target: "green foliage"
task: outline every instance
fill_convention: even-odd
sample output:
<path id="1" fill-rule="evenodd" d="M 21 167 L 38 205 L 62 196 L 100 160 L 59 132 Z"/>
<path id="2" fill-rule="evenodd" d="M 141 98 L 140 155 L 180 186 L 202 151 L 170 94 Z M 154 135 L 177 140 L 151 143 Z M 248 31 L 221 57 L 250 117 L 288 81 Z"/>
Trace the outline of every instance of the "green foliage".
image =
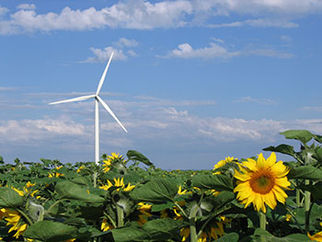
<path id="1" fill-rule="evenodd" d="M 257 230 L 256 228 L 254 235 L 252 236 L 253 240 L 253 241 L 257 241 L 259 242 L 263 241 L 290 242 L 298 242 L 309 241 L 309 239 L 306 235 L 302 234 L 293 234 L 283 237 L 278 237 L 274 236 L 268 232 L 260 228 L 258 228 Z"/>
<path id="2" fill-rule="evenodd" d="M 23 198 L 15 191 L 7 187 L 0 187 L 0 208 L 16 208 L 22 206 L 24 202 Z"/>
<path id="3" fill-rule="evenodd" d="M 266 148 L 262 149 L 265 151 L 268 151 L 277 152 L 293 156 L 295 153 L 293 146 L 288 145 L 284 144 L 282 144 L 275 147 L 273 146 L 270 146 Z"/>
<path id="4" fill-rule="evenodd" d="M 88 189 L 88 187 L 79 185 L 69 181 L 64 181 L 57 183 L 57 184 L 55 188 L 56 192 L 60 195 L 60 199 L 69 199 L 82 201 L 92 203 L 101 203 L 105 201 L 105 199 L 95 194 L 91 194 Z"/>
<path id="5" fill-rule="evenodd" d="M 228 191 L 232 191 L 233 189 L 233 187 L 232 178 L 225 175 L 194 175 L 192 179 L 192 185 L 199 188 L 204 189 L 214 189 L 218 191 L 223 191 L 227 190 Z"/>
<path id="6" fill-rule="evenodd" d="M 318 180 L 322 180 L 322 169 L 309 165 L 305 166 L 303 166 L 292 168 L 289 173 L 288 177 L 291 179 L 303 179 Z"/>
<path id="7" fill-rule="evenodd" d="M 80 162 L 63 164 L 57 160 L 41 159 L 39 163 L 23 162 L 17 159 L 11 164 L 3 163 L 0 156 L 0 236 L 5 241 L 24 241 L 27 237 L 39 241 L 62 241 L 74 238 L 79 241 L 181 241 L 185 235 L 185 241 L 195 241 L 207 237 L 207 241 L 212 241 L 216 238 L 220 241 L 308 241 L 307 233 L 314 234 L 321 231 L 322 213 L 322 137 L 305 130 L 290 130 L 282 133 L 287 139 L 294 139 L 301 142 L 300 149 L 296 150 L 293 146 L 282 144 L 265 148 L 264 150 L 282 153 L 293 157 L 295 161 L 283 163 L 290 169 L 287 177 L 292 184 L 290 190 L 285 190 L 287 197 L 285 204 L 279 203 L 273 210 L 267 207 L 267 224 L 266 231 L 258 228 L 261 224 L 257 213 L 251 205 L 246 208 L 240 202 L 233 191 L 238 183 L 233 174 L 243 165 L 238 161 L 229 162 L 215 170 L 177 170 L 167 171 L 155 167 L 149 159 L 139 152 L 132 150 L 127 152 L 127 161 L 122 157 L 102 155 L 103 159 L 111 159 L 97 165 L 93 162 Z M 20 235 L 15 234 L 19 228 L 24 228 Z M 13 188 L 20 189 L 20 196 Z M 128 161 L 134 161 L 129 166 Z"/>
<path id="8" fill-rule="evenodd" d="M 219 242 L 238 242 L 239 240 L 239 235 L 237 233 L 233 232 L 234 233 L 230 233 L 226 234 L 222 237 L 217 240 Z"/>
<path id="9" fill-rule="evenodd" d="M 283 135 L 284 135 L 286 139 L 295 139 L 300 141 L 305 144 L 313 138 L 315 136 L 312 133 L 306 130 L 289 130 L 279 133 Z"/>
<path id="10" fill-rule="evenodd" d="M 51 242 L 61 241 L 69 239 L 76 237 L 77 233 L 77 228 L 72 226 L 57 222 L 51 221 L 41 221 L 32 225 L 25 231 L 24 236 L 28 238 L 35 239 L 42 241 Z"/>
<path id="11" fill-rule="evenodd" d="M 160 178 L 158 179 L 154 179 L 141 186 L 134 189 L 130 194 L 131 198 L 135 200 L 148 201 L 152 202 L 156 202 L 173 201 L 173 200 L 177 193 L 178 189 L 178 187 L 173 179 L 165 178 Z"/>
<path id="12" fill-rule="evenodd" d="M 145 156 L 141 153 L 137 151 L 133 150 L 130 150 L 127 152 L 127 156 L 129 160 L 137 161 L 141 162 L 146 165 L 150 166 L 154 166 L 152 162 Z"/>

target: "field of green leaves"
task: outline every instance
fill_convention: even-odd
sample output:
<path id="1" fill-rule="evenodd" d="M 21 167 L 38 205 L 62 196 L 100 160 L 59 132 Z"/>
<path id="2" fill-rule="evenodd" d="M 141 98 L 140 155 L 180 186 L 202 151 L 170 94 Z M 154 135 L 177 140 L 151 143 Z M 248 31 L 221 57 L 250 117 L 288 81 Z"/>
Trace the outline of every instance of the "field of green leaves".
<path id="1" fill-rule="evenodd" d="M 278 241 L 322 241 L 322 137 L 305 130 L 289 130 L 281 133 L 287 139 L 298 140 L 298 146 L 294 147 L 286 144 L 268 147 L 263 150 L 272 152 L 267 158 L 260 154 L 244 159 L 228 157 L 220 161 L 214 161 L 214 166 L 206 170 L 179 170 L 167 171 L 157 168 L 141 153 L 131 150 L 124 156 L 119 154 L 103 155 L 99 165 L 92 162 L 83 162 L 63 164 L 59 161 L 42 159 L 39 163 L 20 162 L 17 158 L 13 163 L 5 163 L 0 156 L 0 241 L 150 241 Z M 289 155 L 290 159 L 286 162 L 276 160 L 276 152 Z"/>

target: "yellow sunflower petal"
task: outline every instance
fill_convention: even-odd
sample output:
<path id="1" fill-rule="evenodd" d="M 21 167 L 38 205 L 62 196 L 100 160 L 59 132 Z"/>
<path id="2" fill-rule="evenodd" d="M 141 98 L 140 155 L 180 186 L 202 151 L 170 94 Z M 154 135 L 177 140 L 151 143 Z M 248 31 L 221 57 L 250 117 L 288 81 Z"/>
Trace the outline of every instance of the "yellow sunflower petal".
<path id="1" fill-rule="evenodd" d="M 267 166 L 271 167 L 272 166 L 275 164 L 276 160 L 276 155 L 273 151 L 270 156 L 266 159 L 266 162 Z"/>
<path id="2" fill-rule="evenodd" d="M 241 172 L 236 170 L 234 176 L 237 180 L 237 186 L 233 189 L 237 194 L 237 199 L 247 207 L 252 203 L 256 211 L 261 211 L 266 212 L 266 204 L 273 210 L 276 206 L 278 201 L 285 204 L 285 199 L 287 195 L 283 189 L 289 189 L 290 183 L 286 177 L 288 170 L 282 161 L 276 162 L 276 156 L 273 152 L 266 161 L 264 157 L 262 153 L 260 153 L 256 162 L 254 159 L 248 159 L 240 165 L 243 167 Z"/>

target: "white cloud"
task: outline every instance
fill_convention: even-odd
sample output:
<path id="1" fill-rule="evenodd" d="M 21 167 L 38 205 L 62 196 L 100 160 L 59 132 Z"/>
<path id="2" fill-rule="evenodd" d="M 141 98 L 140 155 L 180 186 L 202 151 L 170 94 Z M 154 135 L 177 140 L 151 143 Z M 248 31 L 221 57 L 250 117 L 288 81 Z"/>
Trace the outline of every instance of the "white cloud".
<path id="1" fill-rule="evenodd" d="M 36 8 L 35 4 L 21 4 L 17 6 L 17 9 L 32 10 L 36 9 Z"/>
<path id="2" fill-rule="evenodd" d="M 11 91 L 17 89 L 14 87 L 4 87 L 0 86 L 0 91 Z"/>
<path id="3" fill-rule="evenodd" d="M 117 45 L 120 47 L 136 47 L 138 44 L 138 42 L 134 39 L 121 38 L 116 42 L 116 46 Z"/>
<path id="4" fill-rule="evenodd" d="M 4 142 L 20 142 L 18 143 L 34 140 L 41 140 L 48 139 L 59 136 L 80 136 L 85 134 L 85 129 L 84 125 L 75 122 L 70 120 L 58 119 L 40 119 L 36 120 L 16 120 L 0 121 L 0 135 L 6 139 L 0 139 Z"/>
<path id="5" fill-rule="evenodd" d="M 220 58 L 227 58 L 240 55 L 240 53 L 238 52 L 231 52 L 226 49 L 223 47 L 215 43 L 211 43 L 210 42 L 209 47 L 200 48 L 198 49 L 194 49 L 191 45 L 187 43 L 183 43 L 183 44 L 178 45 L 177 49 L 172 50 L 166 57 L 171 57 L 184 58 L 188 59 L 189 58 L 201 58 L 205 59 Z"/>
<path id="6" fill-rule="evenodd" d="M 224 42 L 224 40 L 217 38 L 214 37 L 210 39 L 214 40 L 213 41 L 223 44 Z"/>
<path id="7" fill-rule="evenodd" d="M 91 51 L 94 55 L 94 57 L 90 57 L 85 60 L 84 62 L 106 62 L 110 57 L 112 52 L 114 52 L 113 58 L 115 59 L 113 60 L 127 60 L 128 57 L 124 54 L 123 50 L 114 48 L 114 47 L 109 46 L 102 49 L 91 47 L 90 49 Z"/>
<path id="8" fill-rule="evenodd" d="M 108 7 L 98 10 L 93 7 L 82 10 L 74 10 L 69 7 L 65 7 L 60 13 L 50 12 L 42 14 L 38 14 L 33 7 L 33 5 L 19 5 L 21 9 L 11 15 L 9 19 L 2 23 L 0 21 L 0 26 L 5 24 L 10 27 L 11 31 L 1 31 L 2 34 L 6 34 L 24 32 L 63 30 L 88 30 L 105 27 L 118 28 L 141 29 L 165 28 L 182 26 L 185 24 L 184 19 L 185 14 L 190 14 L 192 10 L 190 2 L 181 0 L 152 3 L 142 0 L 120 2 Z"/>
<path id="9" fill-rule="evenodd" d="M 245 55 L 261 56 L 279 58 L 285 59 L 294 57 L 294 55 L 290 53 L 284 52 L 270 48 L 257 48 L 251 47 L 253 48 L 242 49 L 235 51 L 231 51 L 220 45 L 215 43 L 211 42 L 208 47 L 198 48 L 200 49 L 194 49 L 191 45 L 187 43 L 179 44 L 177 48 L 172 50 L 165 56 L 160 56 L 158 57 L 173 58 L 180 58 L 189 59 L 198 58 L 205 59 L 224 58 L 228 58 Z"/>
<path id="10" fill-rule="evenodd" d="M 322 134 L 322 119 L 290 120 L 282 120 L 262 119 L 258 120 L 250 119 L 219 117 L 203 117 L 196 114 L 190 104 L 198 106 L 216 104 L 211 100 L 170 100 L 151 97 L 137 97 L 131 98 L 122 96 L 114 98 L 108 102 L 111 108 L 129 131 L 126 135 L 115 121 L 102 108 L 100 117 L 101 131 L 101 152 L 125 152 L 129 149 L 137 149 L 158 162 L 165 161 L 158 166 L 173 168 L 173 162 L 177 160 L 177 166 L 186 164 L 186 168 L 197 168 L 194 161 L 207 152 L 210 156 L 202 157 L 208 161 L 223 156 L 230 152 L 238 153 L 248 157 L 259 153 L 263 147 L 278 144 L 283 137 L 278 133 L 287 129 L 307 129 L 316 134 Z M 94 122 L 93 107 L 91 103 L 76 103 L 62 106 L 50 112 L 51 116 L 35 119 L 14 120 L 14 119 L 0 121 L 0 133 L 1 137 L 0 144 L 2 148 L 1 155 L 5 157 L 19 157 L 23 158 L 27 156 L 37 159 L 41 157 L 49 157 L 49 151 L 51 157 L 71 161 L 89 160 L 93 159 L 94 141 L 94 132 L 93 126 Z M 162 160 L 158 152 L 163 152 L 164 149 L 168 156 Z M 191 158 L 187 160 L 181 156 L 187 153 Z"/>
<path id="11" fill-rule="evenodd" d="M 298 27 L 298 24 L 291 22 L 291 21 L 279 18 L 275 19 L 271 19 L 265 18 L 267 19 L 250 19 L 241 21 L 237 21 L 228 23 L 209 24 L 208 27 L 214 28 L 231 27 L 240 27 L 244 26 L 261 27 L 271 27 L 290 28 L 294 28 Z"/>
<path id="12" fill-rule="evenodd" d="M 212 17 L 220 15 L 229 16 L 235 14 L 248 19 L 229 23 L 218 23 L 209 25 L 213 27 L 236 27 L 245 26 L 272 27 L 284 27 L 289 28 L 299 26 L 291 20 L 310 14 L 321 13 L 322 9 L 322 1 L 318 0 L 265 0 L 261 1 L 255 0 L 205 0 L 201 1 L 193 0 L 190 1 L 186 0 L 164 1 L 155 2 L 142 0 L 129 0 L 118 2 L 110 6 L 100 9 L 92 7 L 82 10 L 66 7 L 60 12 L 49 12 L 41 14 L 37 13 L 34 4 L 22 4 L 18 5 L 18 10 L 10 15 L 7 20 L 0 20 L 0 34 L 7 34 L 40 31 L 71 30 L 77 31 L 88 30 L 107 27 L 114 28 L 140 29 L 171 28 L 186 26 L 191 24 L 208 25 L 210 21 Z M 0 7 L 0 15 L 7 11 L 7 8 Z M 251 17 L 258 17 L 255 19 L 249 18 Z"/>
<path id="13" fill-rule="evenodd" d="M 290 36 L 286 35 L 281 35 L 280 37 L 281 41 L 286 42 L 288 43 L 292 41 L 292 38 Z"/>
<path id="14" fill-rule="evenodd" d="M 0 19 L 1 17 L 1 16 L 5 15 L 9 10 L 6 8 L 0 6 Z"/>
<path id="15" fill-rule="evenodd" d="M 119 116 L 121 121 L 127 128 L 129 132 L 128 136 L 122 136 L 122 130 L 112 118 L 102 115 L 101 120 L 102 137 L 106 131 L 105 136 L 112 135 L 129 144 L 136 140 L 159 139 L 161 140 L 169 138 L 199 140 L 203 138 L 209 138 L 215 142 L 252 141 L 265 141 L 274 142 L 277 138 L 280 132 L 287 129 L 307 129 L 317 133 L 322 133 L 322 119 L 300 120 L 289 121 L 265 119 L 257 120 L 250 120 L 235 118 L 215 117 L 203 118 L 190 113 L 186 110 L 173 107 L 161 107 L 147 101 L 146 105 L 134 105 L 130 102 L 119 102 L 110 102 L 113 110 Z M 47 118 L 34 120 L 30 119 L 20 120 L 9 120 L 0 122 L 0 134 L 2 138 L 0 142 L 17 143 L 46 140 L 50 142 L 56 139 L 64 139 L 64 137 L 73 137 L 76 139 L 83 137 L 83 143 L 88 138 L 92 136 L 93 125 L 86 125 L 79 121 L 72 121 L 71 118 Z M 120 112 L 121 106 L 126 109 L 127 117 Z M 116 140 L 110 144 L 117 145 Z M 72 114 L 70 110 L 64 110 Z"/>
<path id="16" fill-rule="evenodd" d="M 285 15 L 286 14 L 291 15 L 300 14 L 304 14 L 320 12 L 322 8 L 322 2 L 319 0 L 259 0 L 222 0 L 216 1 L 208 0 L 212 3 L 212 7 L 216 6 L 217 7 L 230 12 L 245 13 L 251 14 L 270 13 Z"/>
<path id="17" fill-rule="evenodd" d="M 268 105 L 276 104 L 276 101 L 270 99 L 264 98 L 256 98 L 248 96 L 247 97 L 243 97 L 239 99 L 235 100 L 235 102 L 246 103 L 255 103 L 259 104 Z"/>
<path id="18" fill-rule="evenodd" d="M 136 52 L 132 49 L 128 49 L 131 48 L 135 47 L 139 44 L 138 43 L 135 39 L 120 38 L 118 41 L 113 43 L 114 46 L 108 46 L 102 49 L 98 48 L 91 47 L 90 49 L 94 56 L 88 58 L 84 61 L 81 62 L 104 62 L 108 60 L 112 52 L 114 52 L 114 57 L 113 55 L 114 60 L 119 60 L 123 61 L 128 59 L 128 57 L 132 57 L 137 56 Z"/>

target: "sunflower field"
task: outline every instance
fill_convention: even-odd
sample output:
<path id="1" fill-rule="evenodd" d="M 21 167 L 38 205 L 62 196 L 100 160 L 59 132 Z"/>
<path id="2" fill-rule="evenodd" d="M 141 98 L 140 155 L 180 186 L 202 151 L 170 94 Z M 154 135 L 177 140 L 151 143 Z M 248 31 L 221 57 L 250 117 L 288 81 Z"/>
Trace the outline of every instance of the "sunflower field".
<path id="1" fill-rule="evenodd" d="M 130 149 L 125 156 L 118 154 L 103 155 L 98 166 L 94 162 L 62 163 L 57 160 L 42 159 L 39 163 L 21 162 L 18 158 L 12 163 L 5 163 L 0 156 L 0 241 L 117 241 L 227 241 L 231 242 L 238 241 L 322 241 L 322 136 L 314 134 L 306 130 L 289 130 L 281 133 L 287 139 L 297 140 L 298 148 L 285 144 L 267 147 L 263 150 L 272 152 L 267 158 L 260 154 L 246 159 L 231 157 L 227 157 L 219 162 L 214 161 L 215 165 L 208 170 L 178 170 L 168 171 L 157 168 L 141 153 Z M 276 152 L 291 156 L 289 161 L 285 162 L 276 160 Z"/>

